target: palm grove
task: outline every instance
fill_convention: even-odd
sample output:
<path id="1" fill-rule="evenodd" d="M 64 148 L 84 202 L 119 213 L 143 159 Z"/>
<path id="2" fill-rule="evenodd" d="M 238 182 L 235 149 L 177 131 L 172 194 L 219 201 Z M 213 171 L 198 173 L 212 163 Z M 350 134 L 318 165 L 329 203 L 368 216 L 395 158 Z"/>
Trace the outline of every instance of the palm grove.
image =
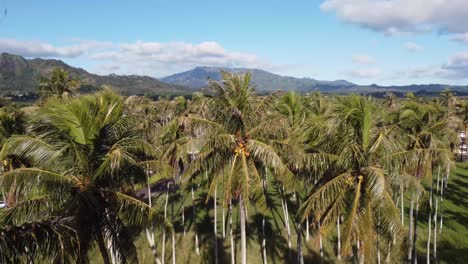
<path id="1" fill-rule="evenodd" d="M 124 98 L 106 87 L 94 94 L 80 95 L 76 93 L 77 83 L 63 71 L 55 70 L 50 79 L 41 80 L 40 91 L 42 98 L 36 104 L 19 109 L 5 106 L 0 109 L 1 157 L 3 162 L 0 185 L 6 208 L 0 210 L 0 263 L 130 263 L 149 262 L 252 263 L 260 259 L 264 263 L 341 261 L 362 263 L 403 262 L 415 263 L 422 255 L 427 262 L 437 261 L 437 236 L 443 227 L 442 202 L 458 142 L 456 131 L 463 127 L 463 116 L 457 112 L 465 109 L 448 90 L 440 98 L 421 100 L 411 94 L 399 101 L 390 93 L 382 101 L 358 95 L 326 96 L 316 93 L 300 95 L 293 92 L 258 95 L 250 81 L 251 74 L 237 75 L 222 72 L 222 82 L 210 81 L 210 93 L 195 93 L 189 101 L 182 97 L 155 100 L 134 96 Z M 421 253 L 416 246 L 418 239 L 417 224 L 422 221 L 427 223 L 427 250 Z M 431 184 L 429 191 L 422 186 L 422 179 L 428 179 Z M 141 251 L 149 252 L 143 261 Z M 426 218 L 419 217 L 422 210 Z"/>

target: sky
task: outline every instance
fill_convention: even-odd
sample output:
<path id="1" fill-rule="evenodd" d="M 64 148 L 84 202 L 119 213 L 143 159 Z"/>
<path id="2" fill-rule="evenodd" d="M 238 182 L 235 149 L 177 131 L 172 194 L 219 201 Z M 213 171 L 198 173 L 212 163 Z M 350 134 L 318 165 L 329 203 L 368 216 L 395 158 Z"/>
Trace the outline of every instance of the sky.
<path id="1" fill-rule="evenodd" d="M 201 66 L 213 66 L 259 68 L 279 74 L 297 77 L 309 77 L 321 80 L 345 79 L 360 84 L 400 85 L 436 83 L 468 85 L 468 0 L 234 0 L 148 0 L 130 1 L 126 0 L 76 1 L 50 0 L 0 0 L 0 51 L 21 55 L 31 59 L 36 57 L 59 59 L 71 65 L 98 74 L 135 74 L 162 77 Z"/>

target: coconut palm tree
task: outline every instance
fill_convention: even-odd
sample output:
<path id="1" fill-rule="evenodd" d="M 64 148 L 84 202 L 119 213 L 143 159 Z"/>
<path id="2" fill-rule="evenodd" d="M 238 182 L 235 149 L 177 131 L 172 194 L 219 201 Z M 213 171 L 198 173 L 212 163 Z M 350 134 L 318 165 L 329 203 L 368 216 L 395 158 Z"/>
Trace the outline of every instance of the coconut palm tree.
<path id="1" fill-rule="evenodd" d="M 278 105 L 278 113 L 286 118 L 287 128 L 287 134 L 283 139 L 275 141 L 275 145 L 289 170 L 293 174 L 296 181 L 302 183 L 294 188 L 293 195 L 296 203 L 295 210 L 295 223 L 297 238 L 297 263 L 304 263 L 302 252 L 302 225 L 304 221 L 298 211 L 301 203 L 301 199 L 307 194 L 303 192 L 307 189 L 300 186 L 312 186 L 316 183 L 317 175 L 321 174 L 321 169 L 327 166 L 334 157 L 321 152 L 313 143 L 309 141 L 308 130 L 308 123 L 317 124 L 322 116 L 326 111 L 326 107 L 321 99 L 320 95 L 316 94 L 311 98 L 304 98 L 293 92 L 289 92 L 280 98 Z M 307 230 L 308 235 L 309 218 L 306 218 Z M 311 101 L 306 99 L 312 99 Z"/>
<path id="2" fill-rule="evenodd" d="M 389 167 L 389 163 L 386 157 L 390 154 L 401 150 L 401 140 L 396 126 L 386 126 L 375 112 L 375 104 L 372 99 L 355 95 L 345 97 L 336 97 L 326 118 L 325 122 L 311 129 L 312 138 L 319 147 L 321 151 L 335 157 L 335 161 L 327 169 L 318 184 L 311 189 L 309 194 L 302 206 L 302 214 L 303 218 L 314 216 L 315 220 L 320 226 L 320 232 L 325 233 L 332 226 L 339 215 L 344 215 L 344 223 L 341 231 L 342 237 L 342 253 L 350 256 L 353 243 L 358 249 L 359 262 L 364 262 L 364 257 L 369 258 L 376 249 L 374 241 L 378 238 L 388 241 L 400 231 L 401 224 L 398 211 L 391 197 L 391 186 L 387 180 Z"/>
<path id="3" fill-rule="evenodd" d="M 247 236 L 246 238 L 247 207 L 249 200 L 257 200 L 260 204 L 264 204 L 262 192 L 262 172 L 267 168 L 282 177 L 291 176 L 273 147 L 270 144 L 271 139 L 281 136 L 279 132 L 282 123 L 273 121 L 265 118 L 271 109 L 276 97 L 274 93 L 263 97 L 257 96 L 251 82 L 251 74 L 237 75 L 222 71 L 222 80 L 219 82 L 211 80 L 210 86 L 214 93 L 208 104 L 210 116 L 206 118 L 190 118 L 192 127 L 203 126 L 206 134 L 200 139 L 202 146 L 198 156 L 187 170 L 186 176 L 192 177 L 206 173 L 210 176 L 211 181 L 210 192 L 214 193 L 217 183 L 221 181 L 224 172 L 227 171 L 223 193 L 226 204 L 232 199 L 238 200 L 240 214 L 241 248 L 241 263 L 247 263 Z"/>
<path id="4" fill-rule="evenodd" d="M 39 80 L 39 86 L 38 90 L 40 95 L 44 98 L 51 96 L 56 96 L 60 97 L 65 96 L 71 96 L 75 95 L 76 89 L 80 88 L 79 87 L 79 82 L 75 79 L 70 78 L 68 72 L 60 68 L 56 68 L 51 71 L 50 78 L 43 77 Z"/>
<path id="5" fill-rule="evenodd" d="M 34 261 L 44 263 L 75 263 L 78 252 L 78 242 L 75 231 L 67 224 L 67 219 L 58 220 L 48 219 L 37 219 L 32 222 L 23 223 L 20 225 L 9 225 L 3 226 L 0 230 L 0 262 L 5 264 L 26 263 L 33 263 Z M 2 221 L 10 215 L 2 213 Z"/>
<path id="6" fill-rule="evenodd" d="M 417 224 L 419 204 L 419 198 L 423 189 L 418 181 L 425 177 L 429 177 L 432 185 L 432 174 L 436 164 L 440 164 L 445 167 L 451 162 L 452 156 L 451 144 L 456 138 L 456 128 L 461 124 L 459 119 L 451 115 L 447 115 L 445 110 L 438 109 L 437 105 L 411 101 L 405 103 L 400 109 L 389 115 L 393 119 L 393 123 L 398 125 L 404 133 L 406 142 L 405 151 L 399 153 L 405 156 L 406 171 L 417 180 L 413 182 L 416 189 L 411 198 L 410 217 L 408 244 L 408 261 L 416 261 Z M 430 215 L 432 212 L 432 194 L 429 203 Z M 415 208 L 413 224 L 413 208 Z"/>
<path id="7" fill-rule="evenodd" d="M 127 228 L 128 224 L 146 224 L 153 220 L 154 211 L 146 204 L 132 196 L 134 183 L 145 182 L 146 176 L 141 162 L 151 157 L 151 146 L 139 138 L 133 118 L 124 115 L 124 99 L 111 91 L 106 90 L 96 94 L 75 98 L 51 98 L 41 106 L 36 107 L 30 114 L 31 125 L 26 136 L 13 136 L 5 145 L 0 155 L 2 159 L 6 157 L 15 157 L 24 161 L 25 166 L 8 171 L 1 176 L 0 186 L 7 189 L 14 184 L 23 188 L 20 204 L 8 210 L 9 219 L 23 218 L 27 221 L 45 215 L 52 218 L 67 219 L 70 227 L 75 231 L 79 242 L 77 262 L 88 263 L 88 250 L 97 245 L 103 258 L 103 263 L 111 263 L 111 259 L 122 263 L 137 262 L 136 250 Z"/>

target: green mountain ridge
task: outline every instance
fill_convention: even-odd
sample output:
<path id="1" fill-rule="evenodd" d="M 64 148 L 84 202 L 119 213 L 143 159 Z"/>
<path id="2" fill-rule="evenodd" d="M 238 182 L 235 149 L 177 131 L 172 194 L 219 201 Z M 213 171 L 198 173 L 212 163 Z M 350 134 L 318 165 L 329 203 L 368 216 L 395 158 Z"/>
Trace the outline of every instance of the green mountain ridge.
<path id="1" fill-rule="evenodd" d="M 411 92 L 419 92 L 423 95 L 428 95 L 436 93 L 448 88 L 452 90 L 461 92 L 468 93 L 468 86 L 457 86 L 442 84 L 426 84 L 395 86 L 382 86 L 374 84 L 368 85 L 361 85 L 352 83 L 345 80 L 327 81 L 322 81 L 311 78 L 299 78 L 287 76 L 283 76 L 259 69 L 239 68 L 213 67 L 196 67 L 194 69 L 162 78 L 159 80 L 168 83 L 183 85 L 195 89 L 206 88 L 209 77 L 215 80 L 221 80 L 220 70 L 236 73 L 242 73 L 248 71 L 252 73 L 252 81 L 256 86 L 257 90 L 261 92 L 268 92 L 278 90 L 285 90 L 283 91 L 294 90 L 300 92 L 320 91 L 327 93 L 353 93 L 370 94 L 390 92 L 402 93 Z"/>
<path id="2" fill-rule="evenodd" d="M 128 75 L 123 76 L 114 74 L 106 75 L 99 75 L 90 73 L 81 68 L 72 67 L 60 60 L 50 59 L 27 59 L 21 56 L 4 53 L 0 53 L 0 93 L 19 93 L 34 92 L 38 84 L 38 80 L 42 77 L 48 77 L 51 72 L 54 68 L 61 68 L 69 72 L 71 77 L 79 80 L 82 86 L 82 91 L 92 90 L 100 87 L 105 84 L 111 86 L 116 90 L 125 95 L 145 94 L 156 95 L 165 95 L 190 94 L 191 92 L 188 88 L 178 85 L 164 83 L 154 78 L 148 76 Z"/>
<path id="3" fill-rule="evenodd" d="M 108 85 L 124 95 L 188 95 L 195 91 L 203 90 L 207 87 L 208 79 L 221 80 L 220 70 L 236 73 L 243 73 L 248 71 L 252 73 L 252 81 L 259 92 L 269 92 L 278 90 L 303 92 L 320 91 L 326 93 L 353 93 L 382 95 L 386 92 L 394 92 L 402 96 L 407 92 L 414 92 L 423 95 L 435 95 L 445 89 L 451 89 L 461 95 L 468 95 L 468 86 L 457 86 L 442 84 L 426 84 L 399 86 L 359 85 L 344 80 L 328 81 L 323 81 L 310 78 L 299 78 L 279 75 L 260 69 L 215 67 L 197 67 L 191 70 L 175 74 L 159 79 L 148 76 L 130 75 L 99 75 L 88 72 L 81 68 L 71 66 L 60 60 L 35 58 L 36 59 L 27 59 L 21 56 L 4 53 L 0 53 L 0 95 L 34 92 L 41 77 L 48 77 L 54 68 L 61 68 L 69 72 L 71 77 L 79 80 L 82 85 L 80 89 L 84 92 L 96 89 L 104 85 Z"/>
<path id="4" fill-rule="evenodd" d="M 324 86 L 335 87 L 352 87 L 357 85 L 344 80 L 328 81 L 323 81 L 310 78 L 299 78 L 287 76 L 283 76 L 259 69 L 216 67 L 196 67 L 194 69 L 169 76 L 159 79 L 162 81 L 168 83 L 183 85 L 195 89 L 206 88 L 209 78 L 219 81 L 221 77 L 220 71 L 225 71 L 233 73 L 244 73 L 248 71 L 252 73 L 252 81 L 256 86 L 257 90 L 262 92 L 267 91 L 282 90 L 286 91 L 291 90 L 302 92 L 306 92 Z"/>

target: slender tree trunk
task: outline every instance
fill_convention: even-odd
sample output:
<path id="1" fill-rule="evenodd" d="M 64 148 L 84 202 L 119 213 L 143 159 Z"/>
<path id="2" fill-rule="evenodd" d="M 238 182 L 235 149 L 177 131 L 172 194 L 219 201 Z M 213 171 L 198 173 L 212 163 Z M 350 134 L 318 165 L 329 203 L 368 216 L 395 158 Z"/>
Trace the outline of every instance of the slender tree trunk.
<path id="1" fill-rule="evenodd" d="M 182 219 L 183 233 L 184 238 L 186 234 L 185 221 L 185 208 L 183 204 L 181 210 L 182 210 L 181 215 Z"/>
<path id="2" fill-rule="evenodd" d="M 235 264 L 235 246 L 233 232 L 232 209 L 232 201 L 230 198 L 229 205 L 229 217 L 230 235 L 231 253 L 231 264 Z"/>
<path id="3" fill-rule="evenodd" d="M 97 241 L 103 261 L 104 264 L 111 264 L 111 263 L 108 251 L 107 252 L 107 247 L 106 247 L 102 233 L 98 231 L 97 234 Z"/>
<path id="4" fill-rule="evenodd" d="M 192 202 L 193 214 L 193 220 L 195 226 L 196 224 L 196 212 L 195 199 L 193 187 L 193 183 L 192 182 L 191 191 Z M 200 255 L 199 247 L 198 234 L 196 229 L 196 227 L 194 232 L 195 234 L 195 250 L 197 255 Z"/>
<path id="5" fill-rule="evenodd" d="M 446 189 L 448 186 L 448 182 L 450 174 L 450 165 L 448 165 L 446 170 L 446 174 L 445 187 Z"/>
<path id="6" fill-rule="evenodd" d="M 380 245 L 380 241 L 378 233 L 377 236 L 377 246 L 376 244 L 377 248 L 377 264 L 380 264 L 381 262 L 381 256 Z"/>
<path id="7" fill-rule="evenodd" d="M 320 263 L 323 263 L 323 256 L 324 258 L 323 251 L 323 245 L 321 229 L 321 224 L 322 223 L 318 222 L 318 229 L 319 241 L 320 257 Z"/>
<path id="8" fill-rule="evenodd" d="M 414 229 L 413 234 L 413 264 L 416 264 L 417 262 L 417 225 L 419 209 L 419 193 L 418 196 L 416 198 L 416 205 L 414 218 L 414 222 L 413 229 Z"/>
<path id="9" fill-rule="evenodd" d="M 306 221 L 306 241 L 308 242 L 310 238 L 310 234 L 309 227 L 310 223 L 309 225 L 309 219 L 307 216 Z"/>
<path id="10" fill-rule="evenodd" d="M 437 182 L 436 188 L 435 203 L 435 208 L 433 218 L 434 227 L 433 228 L 433 255 L 434 263 L 437 263 L 437 238 L 437 224 L 438 204 L 440 197 L 439 189 L 440 183 L 440 169 L 441 171 L 440 165 L 438 169 Z"/>
<path id="11" fill-rule="evenodd" d="M 403 183 L 401 183 L 400 187 L 400 191 L 401 207 L 401 221 L 403 227 L 404 225 L 404 187 Z"/>
<path id="12" fill-rule="evenodd" d="M 154 228 L 153 223 L 150 224 L 150 225 L 146 227 L 146 236 L 154 258 L 156 264 L 161 264 L 161 262 L 158 255 L 155 243 Z M 147 174 L 147 179 L 148 199 L 148 204 L 151 209 L 152 207 L 152 195 L 150 186 L 149 181 L 149 174 Z"/>
<path id="13" fill-rule="evenodd" d="M 265 216 L 263 216 L 262 223 L 262 237 L 263 235 L 262 242 L 262 250 L 263 260 L 263 264 L 267 264 L 267 260 L 266 247 L 266 242 L 265 225 Z"/>
<path id="14" fill-rule="evenodd" d="M 387 255 L 385 261 L 386 263 L 390 263 L 391 261 L 391 250 L 392 244 L 390 241 L 388 244 L 388 250 Z"/>
<path id="15" fill-rule="evenodd" d="M 214 240 L 215 246 L 214 244 L 215 254 L 215 264 L 218 264 L 218 248 L 217 229 L 217 187 L 216 185 L 214 192 Z"/>
<path id="16" fill-rule="evenodd" d="M 413 229 L 413 217 L 414 199 L 414 193 L 411 198 L 410 210 L 409 214 L 409 218 L 408 237 L 408 262 L 410 262 L 411 264 L 412 258 L 412 249 L 413 233 L 412 235 Z"/>
<path id="17" fill-rule="evenodd" d="M 266 242 L 265 223 L 265 216 L 263 213 L 262 224 L 262 248 L 263 260 L 263 264 L 267 264 L 267 257 L 266 246 Z M 265 177 L 263 177 L 263 191 L 266 198 L 267 200 L 267 183 L 266 179 L 267 175 L 267 169 L 265 169 Z"/>
<path id="18" fill-rule="evenodd" d="M 359 264 L 363 264 L 365 263 L 365 259 L 362 248 L 361 242 L 358 238 L 358 246 L 359 244 L 358 251 L 358 262 Z"/>
<path id="19" fill-rule="evenodd" d="M 340 215 L 338 215 L 337 220 L 337 256 L 338 260 L 341 260 L 341 238 L 340 221 Z"/>
<path id="20" fill-rule="evenodd" d="M 162 264 L 166 263 L 165 262 L 165 248 L 166 232 L 165 228 L 163 228 L 162 239 L 162 255 L 161 253 L 162 259 Z M 169 191 L 170 183 L 168 183 L 167 186 L 166 197 L 164 209 L 164 220 L 167 221 L 167 210 L 169 195 Z"/>
<path id="21" fill-rule="evenodd" d="M 175 264 L 176 264 L 176 259 L 175 242 L 175 231 L 173 228 L 172 233 L 172 263 Z M 174 202 L 172 202 L 171 205 L 171 219 L 173 223 L 174 221 Z"/>
<path id="22" fill-rule="evenodd" d="M 225 239 L 226 235 L 226 230 L 225 207 L 225 199 L 222 199 L 222 234 L 223 240 Z M 225 185 L 224 172 L 223 174 L 223 179 L 222 183 L 223 191 L 223 196 L 226 196 L 224 195 L 225 189 Z"/>
<path id="23" fill-rule="evenodd" d="M 428 236 L 427 240 L 426 259 L 426 263 L 429 264 L 430 262 L 430 248 L 432 229 L 432 225 L 431 227 L 432 221 L 432 212 L 433 196 L 434 198 L 433 191 L 433 177 L 431 173 L 431 179 L 430 192 L 429 203 L 428 222 Z"/>
<path id="24" fill-rule="evenodd" d="M 284 214 L 285 224 L 285 228 L 287 233 L 288 245 L 288 249 L 291 249 L 291 232 L 289 222 L 289 216 L 287 202 L 284 193 L 284 187 L 282 190 L 282 196 L 283 194 L 282 201 L 282 205 Z"/>
<path id="25" fill-rule="evenodd" d="M 246 215 L 245 208 L 244 199 L 242 195 L 240 195 L 239 200 L 240 219 L 241 233 L 241 263 L 243 264 L 247 264 L 247 250 L 246 231 Z"/>
<path id="26" fill-rule="evenodd" d="M 224 240 L 226 236 L 226 227 L 225 220 L 226 222 L 225 215 L 225 203 L 223 199 L 222 210 L 222 236 Z"/>
<path id="27" fill-rule="evenodd" d="M 436 260 L 437 262 L 437 216 L 438 204 L 438 200 L 436 200 L 435 203 L 435 210 L 433 218 L 434 225 L 433 230 L 433 252 L 434 262 L 437 263 Z"/>
<path id="28" fill-rule="evenodd" d="M 296 225 L 297 245 L 297 263 L 300 264 L 304 264 L 304 261 L 302 249 L 302 224 L 299 216 L 296 216 Z M 297 207 L 298 209 L 300 206 L 300 198 L 298 194 L 296 193 L 295 192 Z"/>

